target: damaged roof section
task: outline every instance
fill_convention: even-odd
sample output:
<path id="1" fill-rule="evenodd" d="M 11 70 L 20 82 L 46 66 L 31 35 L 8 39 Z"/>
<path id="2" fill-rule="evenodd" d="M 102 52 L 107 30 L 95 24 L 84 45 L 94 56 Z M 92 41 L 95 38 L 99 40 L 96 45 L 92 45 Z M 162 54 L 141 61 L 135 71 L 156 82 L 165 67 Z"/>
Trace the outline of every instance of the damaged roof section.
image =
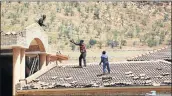
<path id="1" fill-rule="evenodd" d="M 155 50 L 152 52 L 151 52 L 137 56 L 127 60 L 128 61 L 145 61 L 156 60 L 160 59 L 161 60 L 171 60 L 171 46 L 167 46 L 169 47 L 165 47 L 161 49 Z"/>
<path id="2" fill-rule="evenodd" d="M 110 64 L 111 70 L 111 74 L 110 74 L 99 76 L 97 75 L 102 73 L 102 67 L 98 65 L 92 64 L 93 65 L 88 65 L 87 68 L 75 68 L 77 67 L 71 65 L 65 66 L 56 66 L 39 76 L 35 79 L 37 83 L 33 82 L 28 83 L 23 89 L 37 89 L 66 88 L 76 88 L 97 87 L 113 87 L 134 86 L 167 86 L 172 83 L 171 82 L 171 64 L 168 62 L 160 60 L 156 61 L 142 61 L 126 62 L 114 63 Z"/>

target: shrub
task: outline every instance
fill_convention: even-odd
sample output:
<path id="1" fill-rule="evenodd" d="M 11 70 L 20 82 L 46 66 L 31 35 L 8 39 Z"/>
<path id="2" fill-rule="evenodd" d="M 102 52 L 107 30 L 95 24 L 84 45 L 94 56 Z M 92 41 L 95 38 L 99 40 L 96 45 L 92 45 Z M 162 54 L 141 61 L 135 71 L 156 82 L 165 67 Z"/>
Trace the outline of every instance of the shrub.
<path id="1" fill-rule="evenodd" d="M 95 9 L 94 14 L 94 19 L 100 19 L 99 16 L 99 9 L 97 9 L 99 8 Z"/>
<path id="2" fill-rule="evenodd" d="M 89 42 L 90 45 L 92 46 L 96 44 L 98 42 L 96 40 L 92 39 L 90 39 Z"/>
<path id="3" fill-rule="evenodd" d="M 55 19 L 55 16 L 51 16 L 50 20 L 51 24 Z"/>
<path id="4" fill-rule="evenodd" d="M 123 8 L 127 8 L 127 3 L 125 1 L 123 4 Z"/>
<path id="5" fill-rule="evenodd" d="M 136 35 L 138 36 L 140 32 L 140 27 L 138 26 L 136 26 Z"/>
<path id="6" fill-rule="evenodd" d="M 64 15 L 67 16 L 69 15 L 69 8 L 65 8 L 64 11 Z"/>
<path id="7" fill-rule="evenodd" d="M 71 44 L 70 46 L 72 51 L 74 51 L 76 47 L 74 44 Z"/>
<path id="8" fill-rule="evenodd" d="M 48 44 L 52 44 L 52 37 L 49 37 L 48 40 Z"/>
<path id="9" fill-rule="evenodd" d="M 156 25 L 160 27 L 164 27 L 164 26 L 161 20 L 157 21 L 156 20 Z"/>
<path id="10" fill-rule="evenodd" d="M 29 3 L 24 3 L 24 7 L 28 8 L 29 7 Z"/>
<path id="11" fill-rule="evenodd" d="M 117 41 L 108 40 L 107 43 L 107 45 L 111 47 L 112 48 L 117 47 L 119 45 Z"/>
<path id="12" fill-rule="evenodd" d="M 64 45 L 60 45 L 60 47 L 63 51 L 64 48 Z"/>
<path id="13" fill-rule="evenodd" d="M 142 25 L 146 26 L 147 25 L 146 21 L 147 22 L 145 18 L 144 18 L 141 23 Z"/>
<path id="14" fill-rule="evenodd" d="M 62 9 L 58 8 L 57 7 L 56 12 L 60 13 L 62 11 L 60 10 Z"/>
<path id="15" fill-rule="evenodd" d="M 72 1 L 72 3 L 74 7 L 78 7 L 79 5 L 79 3 L 74 1 L 73 3 Z"/>
<path id="16" fill-rule="evenodd" d="M 167 40 L 166 46 L 167 45 L 171 45 L 172 41 L 171 40 Z"/>
<path id="17" fill-rule="evenodd" d="M 158 10 L 156 8 L 152 15 L 152 16 L 156 16 L 154 15 L 157 14 Z"/>
<path id="18" fill-rule="evenodd" d="M 77 7 L 77 11 L 80 12 L 81 12 L 81 11 L 80 7 Z"/>
<path id="19" fill-rule="evenodd" d="M 133 32 L 128 32 L 127 35 L 127 37 L 131 38 L 135 37 L 134 36 Z"/>
<path id="20" fill-rule="evenodd" d="M 99 41 L 98 44 L 99 49 L 102 49 L 103 45 L 103 42 L 101 41 Z"/>
<path id="21" fill-rule="evenodd" d="M 156 41 L 155 40 L 151 38 L 152 39 L 148 39 L 147 42 L 148 46 L 151 47 L 156 46 Z"/>
<path id="22" fill-rule="evenodd" d="M 126 40 L 121 40 L 121 44 L 122 46 L 126 46 L 127 42 Z"/>
<path id="23" fill-rule="evenodd" d="M 168 14 L 164 14 L 164 20 L 163 21 L 165 22 L 169 20 L 169 15 Z"/>
<path id="24" fill-rule="evenodd" d="M 86 48 L 88 49 L 92 47 L 88 44 L 86 44 Z"/>
<path id="25" fill-rule="evenodd" d="M 120 49 L 122 49 L 122 46 L 120 46 Z"/>
<path id="26" fill-rule="evenodd" d="M 134 41 L 133 44 L 133 46 L 137 45 L 137 41 Z"/>
<path id="27" fill-rule="evenodd" d="M 117 40 L 119 32 L 116 30 L 114 31 L 113 32 L 113 36 L 115 40 Z"/>

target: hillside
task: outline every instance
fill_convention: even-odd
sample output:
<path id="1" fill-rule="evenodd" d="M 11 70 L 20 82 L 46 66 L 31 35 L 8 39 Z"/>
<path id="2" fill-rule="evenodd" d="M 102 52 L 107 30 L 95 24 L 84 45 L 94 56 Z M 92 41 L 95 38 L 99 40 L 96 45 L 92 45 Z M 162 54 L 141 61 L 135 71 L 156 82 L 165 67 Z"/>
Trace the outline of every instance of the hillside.
<path id="1" fill-rule="evenodd" d="M 49 37 L 49 44 L 52 45 L 52 50 L 75 50 L 75 46 L 69 43 L 69 39 L 73 39 L 77 41 L 81 39 L 84 39 L 87 45 L 87 48 L 101 49 L 101 48 L 110 46 L 112 47 L 123 48 L 123 46 L 133 47 L 148 46 L 150 47 L 169 44 L 171 40 L 171 3 L 169 2 L 124 2 L 63 2 L 28 2 L 30 3 L 24 2 L 2 2 L 1 21 L 2 31 L 8 32 L 11 31 L 19 31 L 29 25 L 33 23 L 39 18 L 41 14 L 46 14 L 47 17 L 45 23 L 48 26 L 45 29 Z"/>

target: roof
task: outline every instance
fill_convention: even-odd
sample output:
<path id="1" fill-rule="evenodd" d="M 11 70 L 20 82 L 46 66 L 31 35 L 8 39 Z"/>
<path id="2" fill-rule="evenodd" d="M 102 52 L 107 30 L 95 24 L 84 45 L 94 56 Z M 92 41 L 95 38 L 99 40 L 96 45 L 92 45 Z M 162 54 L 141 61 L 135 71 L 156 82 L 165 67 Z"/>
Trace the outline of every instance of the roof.
<path id="1" fill-rule="evenodd" d="M 110 64 L 111 72 L 111 74 L 104 75 L 102 76 L 96 76 L 102 73 L 102 66 L 97 65 L 93 64 L 94 65 L 89 65 L 88 64 L 86 68 L 75 68 L 77 67 L 71 65 L 65 66 L 56 66 L 52 68 L 43 74 L 36 78 L 40 82 L 35 83 L 31 82 L 33 83 L 28 84 L 28 86 L 31 85 L 33 86 L 29 88 L 38 88 L 39 84 L 40 86 L 44 86 L 44 88 L 74 88 L 93 87 L 109 87 L 132 86 L 143 86 L 147 85 L 152 86 L 170 84 L 171 78 L 171 63 L 163 61 L 142 61 L 136 62 L 138 61 L 133 62 L 113 63 Z M 39 87 L 39 88 L 43 88 L 41 87 Z"/>
<path id="2" fill-rule="evenodd" d="M 166 47 L 156 50 L 153 51 L 145 54 L 139 55 L 130 59 L 127 60 L 129 61 L 142 61 L 157 60 L 159 59 L 164 60 L 171 60 L 171 46 L 167 46 L 169 47 Z"/>

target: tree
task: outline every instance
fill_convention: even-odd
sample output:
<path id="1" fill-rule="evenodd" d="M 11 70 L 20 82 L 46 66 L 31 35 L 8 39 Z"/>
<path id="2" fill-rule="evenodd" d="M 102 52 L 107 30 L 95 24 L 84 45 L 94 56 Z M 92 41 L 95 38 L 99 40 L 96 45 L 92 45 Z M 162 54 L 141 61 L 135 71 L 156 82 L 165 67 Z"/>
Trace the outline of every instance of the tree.
<path id="1" fill-rule="evenodd" d="M 113 33 L 114 40 L 117 41 L 118 37 L 118 33 L 120 33 L 116 30 L 114 30 Z"/>
<path id="2" fill-rule="evenodd" d="M 127 33 L 127 37 L 132 38 L 134 37 L 133 31 L 132 33 L 131 31 Z"/>
<path id="3" fill-rule="evenodd" d="M 102 41 L 99 41 L 98 44 L 99 49 L 102 49 L 103 43 Z"/>
<path id="4" fill-rule="evenodd" d="M 157 46 L 156 45 L 156 41 L 153 39 L 151 38 L 147 40 L 147 43 L 149 47 Z"/>
<path id="5" fill-rule="evenodd" d="M 165 36 L 164 32 L 161 32 L 160 35 L 160 44 L 162 44 L 163 40 L 164 42 Z"/>
<path id="6" fill-rule="evenodd" d="M 54 15 L 51 15 L 50 22 L 52 23 L 54 21 L 55 17 Z"/>
<path id="7" fill-rule="evenodd" d="M 126 46 L 127 42 L 126 40 L 121 40 L 121 44 L 122 46 Z"/>
<path id="8" fill-rule="evenodd" d="M 133 44 L 133 46 L 136 46 L 137 45 L 137 41 L 134 41 Z"/>
<path id="9" fill-rule="evenodd" d="M 94 19 L 100 19 L 99 16 L 99 9 L 97 7 L 94 12 Z"/>
<path id="10" fill-rule="evenodd" d="M 169 41 L 168 39 L 166 45 L 171 45 L 172 42 L 171 39 Z"/>
<path id="11" fill-rule="evenodd" d="M 166 12 L 166 14 L 164 14 L 164 20 L 163 21 L 165 22 L 169 20 L 169 16 Z"/>
<path id="12" fill-rule="evenodd" d="M 48 42 L 48 44 L 52 44 L 52 37 L 47 38 L 49 39 Z"/>
<path id="13" fill-rule="evenodd" d="M 117 47 L 118 46 L 118 42 L 117 41 L 109 40 L 107 41 L 107 45 L 111 47 L 112 48 Z"/>
<path id="14" fill-rule="evenodd" d="M 157 47 L 160 43 L 160 37 L 159 36 L 155 36 L 154 38 L 156 42 L 156 45 Z"/>
<path id="15" fill-rule="evenodd" d="M 96 40 L 92 39 L 90 39 L 89 43 L 92 47 L 93 46 L 98 42 Z"/>
<path id="16" fill-rule="evenodd" d="M 76 47 L 74 44 L 71 44 L 70 46 L 72 51 L 74 51 Z"/>
<path id="17" fill-rule="evenodd" d="M 136 25 L 136 36 L 139 36 L 140 31 L 140 27 Z"/>

